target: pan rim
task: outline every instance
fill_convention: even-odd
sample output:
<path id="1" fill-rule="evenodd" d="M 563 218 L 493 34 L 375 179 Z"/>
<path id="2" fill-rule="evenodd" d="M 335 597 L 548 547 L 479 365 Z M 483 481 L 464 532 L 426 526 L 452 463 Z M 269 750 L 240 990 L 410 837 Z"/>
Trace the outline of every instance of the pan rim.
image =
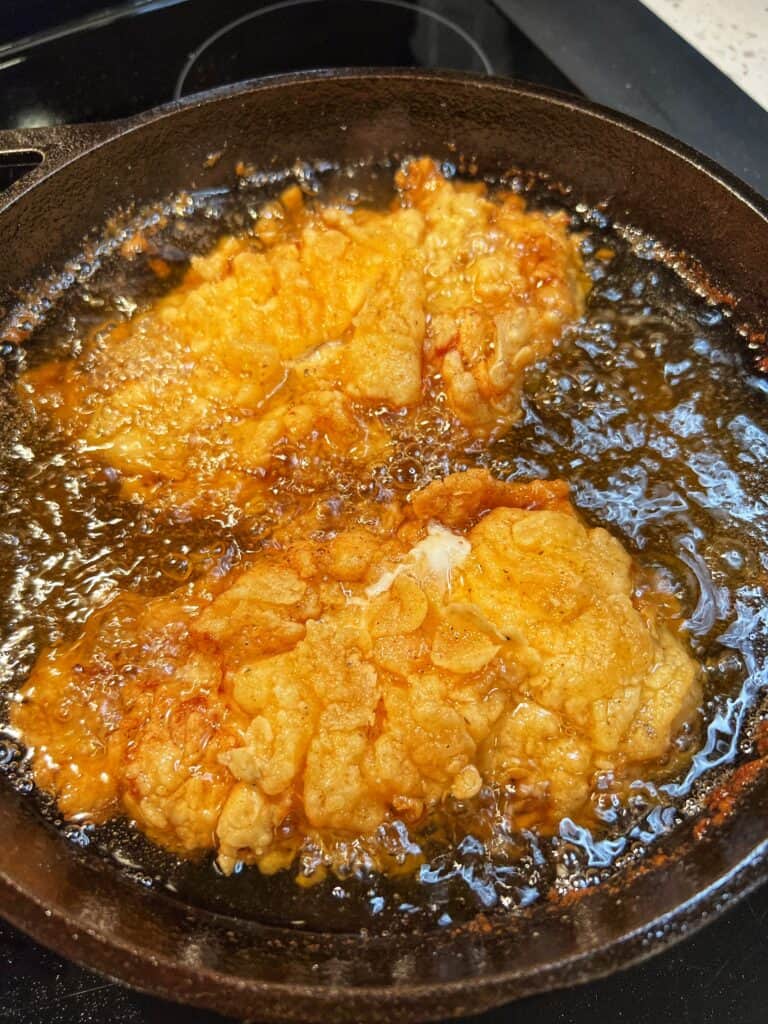
<path id="1" fill-rule="evenodd" d="M 315 81 L 362 81 L 370 79 L 445 82 L 508 93 L 544 101 L 552 105 L 586 114 L 606 123 L 625 129 L 682 159 L 723 187 L 768 223 L 768 198 L 711 158 L 669 134 L 608 106 L 553 88 L 536 85 L 517 79 L 458 70 L 397 67 L 350 67 L 340 68 L 319 68 L 256 77 L 198 92 L 153 107 L 134 115 L 108 121 L 13 130 L 0 133 L 0 150 L 4 136 L 30 139 L 30 149 L 47 137 L 55 139 L 68 132 L 82 133 L 82 138 L 62 162 L 54 161 L 46 168 L 46 162 L 22 178 L 20 182 L 6 190 L 0 199 L 0 213 L 9 207 L 17 198 L 66 165 L 120 137 L 188 109 L 195 109 L 223 99 L 294 85 L 310 84 Z"/>
<path id="2" fill-rule="evenodd" d="M 552 991 L 598 979 L 643 962 L 687 939 L 705 927 L 768 880 L 768 836 L 755 845 L 736 865 L 685 901 L 604 946 L 582 951 L 560 960 L 545 962 L 528 972 L 523 969 L 442 981 L 385 985 L 317 985 L 252 979 L 203 966 L 189 966 L 171 958 L 147 954 L 129 943 L 104 936 L 95 929 L 77 925 L 78 938 L 73 940 L 64 931 L 60 942 L 38 937 L 59 917 L 67 927 L 72 927 L 63 914 L 50 913 L 33 896 L 18 887 L 4 873 L 0 872 L 0 916 L 35 940 L 90 969 L 123 980 L 120 973 L 112 975 L 92 966 L 87 956 L 78 957 L 80 936 L 87 934 L 94 943 L 105 945 L 150 973 L 166 971 L 195 981 L 204 980 L 233 994 L 247 991 L 251 996 L 290 997 L 311 1000 L 319 1007 L 362 999 L 375 1000 L 381 1003 L 417 1002 L 454 993 L 493 994 L 494 990 L 515 986 L 513 1000 L 547 991 Z M 36 929 L 21 921 L 21 914 L 7 911 L 2 898 L 4 891 L 20 897 L 37 915 Z M 673 919 L 678 923 L 687 916 L 693 917 L 684 927 L 666 934 L 654 944 L 643 942 L 644 937 Z M 175 993 L 167 984 L 151 985 L 127 979 L 131 987 L 149 993 Z M 221 1006 L 189 992 L 182 1001 L 213 1008 Z M 711 905 L 709 901 L 727 887 L 729 900 Z M 697 912 L 702 901 L 709 904 L 702 913 Z M 485 1007 L 500 1005 L 491 998 Z M 426 1022 L 432 1018 L 418 1017 Z"/>

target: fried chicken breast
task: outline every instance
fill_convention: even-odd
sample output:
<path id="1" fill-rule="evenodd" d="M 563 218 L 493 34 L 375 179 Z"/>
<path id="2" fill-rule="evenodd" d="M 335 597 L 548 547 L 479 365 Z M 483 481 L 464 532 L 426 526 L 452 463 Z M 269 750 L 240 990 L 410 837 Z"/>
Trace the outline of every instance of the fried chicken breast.
<path id="1" fill-rule="evenodd" d="M 581 315 L 586 285 L 576 240 L 568 231 L 565 215 L 527 211 L 521 198 L 504 192 L 490 197 L 484 185 L 445 180 L 434 161 L 410 161 L 397 176 L 398 196 L 386 211 L 307 203 L 296 185 L 262 208 L 251 235 L 224 238 L 209 255 L 194 258 L 182 284 L 129 320 L 93 333 L 78 358 L 47 363 L 23 375 L 19 388 L 37 409 L 50 416 L 93 462 L 119 474 L 123 495 L 196 515 L 257 513 L 286 464 L 301 486 L 312 487 L 345 468 L 360 474 L 385 458 L 393 443 L 378 411 L 411 411 L 415 422 L 442 397 L 446 413 L 469 438 L 497 436 L 518 416 L 524 369 L 547 353 L 565 326 Z"/>
<path id="2" fill-rule="evenodd" d="M 372 507 L 355 521 L 287 524 L 262 550 L 161 598 L 122 593 L 90 616 L 79 639 L 42 654 L 13 709 L 13 723 L 30 749 L 36 783 L 56 797 L 62 816 L 99 822 L 124 813 L 157 843 L 186 856 L 213 848 L 224 871 L 245 860 L 269 872 L 289 865 L 304 843 L 318 843 L 334 859 L 339 839 L 367 842 L 376 867 L 377 834 L 383 825 L 398 818 L 417 828 L 449 797 L 470 802 L 485 787 L 507 787 L 512 818 L 536 807 L 540 828 L 552 827 L 565 815 L 584 817 L 597 773 L 609 773 L 618 782 L 669 772 L 678 731 L 694 720 L 700 695 L 697 667 L 656 601 L 638 598 L 638 571 L 620 543 L 604 530 L 588 528 L 575 514 L 562 483 L 504 484 L 474 469 L 432 484 L 405 503 Z"/>

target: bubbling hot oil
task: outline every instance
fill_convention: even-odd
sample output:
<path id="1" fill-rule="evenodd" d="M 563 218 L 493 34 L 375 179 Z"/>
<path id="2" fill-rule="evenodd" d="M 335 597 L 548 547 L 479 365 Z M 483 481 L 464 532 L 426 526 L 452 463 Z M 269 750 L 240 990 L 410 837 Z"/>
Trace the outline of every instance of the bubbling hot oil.
<path id="1" fill-rule="evenodd" d="M 650 843 L 696 812 L 715 772 L 745 751 L 768 676 L 766 644 L 768 407 L 766 381 L 750 372 L 727 314 L 694 295 L 641 238 L 625 237 L 594 211 L 571 210 L 594 284 L 584 321 L 571 330 L 550 359 L 529 372 L 522 419 L 493 446 L 457 447 L 440 412 L 417 423 L 387 413 L 394 434 L 402 427 L 402 443 L 365 484 L 366 498 L 407 492 L 451 471 L 482 464 L 503 478 L 562 477 L 570 482 L 577 506 L 592 524 L 605 526 L 657 573 L 682 602 L 695 655 L 705 672 L 704 736 L 681 736 L 680 745 L 699 744 L 683 775 L 662 787 L 639 778 L 621 800 L 607 780 L 597 780 L 593 800 L 594 829 L 564 819 L 553 837 L 511 826 L 504 812 L 506 794 L 485 789 L 469 805 L 454 801 L 416 835 L 398 821 L 385 826 L 380 839 L 396 864 L 421 866 L 384 878 L 365 871 L 365 851 L 351 844 L 349 877 L 331 877 L 307 889 L 295 883 L 296 870 L 267 878 L 245 867 L 223 879 L 210 861 L 180 861 L 154 846 L 123 820 L 103 827 L 60 822 L 49 799 L 36 792 L 41 808 L 72 842 L 107 856 L 141 884 L 166 889 L 183 900 L 226 914 L 316 929 L 448 925 L 483 911 L 521 909 L 545 895 L 595 885 L 642 855 Z M 58 437 L 24 415 L 14 400 L 13 381 L 20 367 L 78 349 L 93 326 L 128 317 L 154 294 L 177 283 L 190 254 L 207 249 L 222 233 L 247 231 L 264 196 L 286 185 L 286 177 L 251 180 L 232 192 L 182 197 L 144 219 L 170 274 L 161 282 L 140 262 L 128 265 L 116 252 L 128 229 L 71 266 L 20 318 L 39 323 L 32 346 L 4 346 L 5 386 L 2 404 L 0 575 L 0 691 L 9 702 L 43 646 L 76 634 L 85 614 L 119 587 L 159 594 L 217 564 L 231 564 L 261 542 L 292 492 L 291 467 L 275 482 L 276 508 L 256 521 L 183 521 L 119 500 L 117 483 L 107 472 L 94 475 Z M 303 168 L 293 173 L 308 194 L 376 204 L 387 200 L 392 168 Z M 0 768 L 20 791 L 34 789 L 23 751 L 8 728 L 0 732 Z M 552 192 L 522 179 L 533 204 L 553 205 Z M 339 494 L 353 496 L 360 483 L 350 476 L 332 482 Z M 298 872 L 315 869 L 322 852 L 306 848 Z"/>

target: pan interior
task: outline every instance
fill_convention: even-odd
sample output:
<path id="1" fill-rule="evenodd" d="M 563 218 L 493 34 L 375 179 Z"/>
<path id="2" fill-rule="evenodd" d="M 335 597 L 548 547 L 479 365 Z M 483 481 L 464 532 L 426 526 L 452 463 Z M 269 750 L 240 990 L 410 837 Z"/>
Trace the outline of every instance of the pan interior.
<path id="1" fill-rule="evenodd" d="M 570 481 L 576 505 L 591 524 L 606 526 L 679 597 L 685 611 L 692 646 L 705 674 L 705 727 L 688 772 L 662 787 L 639 778 L 627 802 L 597 801 L 601 828 L 591 833 L 566 819 L 554 838 L 508 831 L 495 804 L 454 808 L 439 824 L 450 844 L 396 826 L 392 846 L 420 843 L 426 860 L 418 875 L 390 880 L 367 874 L 333 877 L 307 890 L 295 885 L 293 871 L 267 878 L 247 867 L 228 879 L 216 873 L 210 859 L 181 862 L 147 842 L 125 820 L 97 828 L 61 822 L 49 800 L 34 791 L 26 754 L 9 728 L 0 734 L 0 765 L 10 785 L 36 799 L 41 813 L 86 857 L 103 859 L 136 882 L 188 905 L 231 917 L 311 931 L 434 929 L 472 920 L 476 914 L 516 915 L 548 898 L 558 899 L 619 877 L 661 839 L 672 839 L 698 816 L 721 772 L 754 749 L 761 710 L 758 695 L 766 680 L 765 642 L 768 425 L 767 382 L 750 367 L 728 306 L 696 293 L 676 272 L 672 258 L 644 234 L 614 226 L 604 214 L 536 175 L 514 174 L 492 183 L 524 192 L 531 206 L 567 207 L 593 283 L 586 314 L 548 361 L 529 372 L 523 419 L 492 446 L 455 451 L 425 430 L 377 470 L 378 485 L 395 493 L 464 466 L 483 465 L 502 478 L 561 477 Z M 244 176 L 236 188 L 180 195 L 131 219 L 124 230 L 148 229 L 173 270 L 161 283 L 141 260 L 126 264 L 113 237 L 81 261 L 13 321 L 40 320 L 23 345 L 4 344 L 3 447 L 0 457 L 4 554 L 0 560 L 0 621 L 4 621 L 2 692 L 7 703 L 44 645 L 74 635 L 89 605 L 116 583 L 151 595 L 174 589 L 185 566 L 203 563 L 212 551 L 248 552 L 269 528 L 268 522 L 177 521 L 119 499 L 115 480 L 91 474 L 76 452 L 27 414 L 14 396 L 16 374 L 52 355 L 76 354 L 88 330 L 107 320 L 123 320 L 180 279 L 192 253 L 207 251 L 223 233 L 246 231 L 260 202 L 296 180 L 308 195 L 378 206 L 388 200 L 392 165 L 300 165 L 282 173 Z M 478 820 L 492 821 L 491 841 L 481 841 L 475 833 Z"/>

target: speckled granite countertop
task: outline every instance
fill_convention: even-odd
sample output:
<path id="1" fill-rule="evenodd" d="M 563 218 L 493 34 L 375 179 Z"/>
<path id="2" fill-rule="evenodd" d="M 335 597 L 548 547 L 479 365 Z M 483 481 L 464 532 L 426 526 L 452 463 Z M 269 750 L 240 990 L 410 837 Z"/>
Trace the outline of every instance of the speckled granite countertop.
<path id="1" fill-rule="evenodd" d="M 660 0 L 641 0 L 645 5 L 715 65 L 764 108 L 768 110 L 768 0 Z"/>

